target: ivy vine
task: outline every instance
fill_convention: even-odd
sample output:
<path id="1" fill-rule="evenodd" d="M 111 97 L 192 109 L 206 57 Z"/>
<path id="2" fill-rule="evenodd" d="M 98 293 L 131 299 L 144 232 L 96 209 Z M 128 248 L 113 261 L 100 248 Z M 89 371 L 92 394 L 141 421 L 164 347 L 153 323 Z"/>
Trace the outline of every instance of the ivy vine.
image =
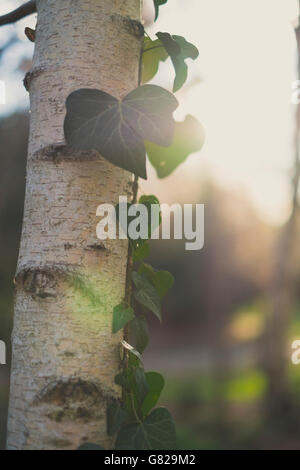
<path id="1" fill-rule="evenodd" d="M 145 33 L 140 66 L 141 73 L 139 87 L 128 94 L 122 101 L 100 90 L 80 89 L 70 94 L 66 102 L 67 112 L 64 125 L 66 143 L 72 147 L 80 149 L 95 149 L 110 162 L 133 173 L 138 177 L 146 178 L 146 153 L 158 176 L 164 178 L 170 174 L 192 153 L 201 149 L 204 139 L 202 126 L 193 116 L 187 116 L 184 122 L 174 122 L 173 114 L 179 103 L 173 94 L 161 87 L 147 83 L 156 75 L 160 63 L 170 58 L 174 67 L 175 75 L 173 86 L 174 93 L 181 89 L 187 79 L 188 67 L 185 61 L 189 58 L 195 60 L 199 54 L 197 48 L 183 37 L 163 32 L 158 32 L 154 41 Z M 174 278 L 169 272 L 157 270 L 144 261 L 149 257 L 150 251 L 149 239 L 156 228 L 151 221 L 151 205 L 156 204 L 160 208 L 158 200 L 154 195 L 140 197 L 139 202 L 148 208 L 149 230 L 147 239 L 131 240 L 128 233 L 130 252 L 130 260 L 128 266 L 126 294 L 124 300 L 113 309 L 112 333 L 124 330 L 124 339 L 122 343 L 124 354 L 122 372 L 115 377 L 116 384 L 122 387 L 122 400 L 113 402 L 107 409 L 107 433 L 115 438 L 115 448 L 121 450 L 171 450 L 176 448 L 176 434 L 174 422 L 168 410 L 156 407 L 165 383 L 162 375 L 156 372 L 145 372 L 142 359 L 142 355 L 148 344 L 148 335 L 147 314 L 151 313 L 162 322 L 162 300 L 173 286 Z M 159 14 L 159 9 L 168 0 L 153 0 L 155 9 L 155 21 Z M 95 444 L 85 444 L 79 450 L 104 450 Z M 117 215 L 120 208 L 116 206 Z"/>

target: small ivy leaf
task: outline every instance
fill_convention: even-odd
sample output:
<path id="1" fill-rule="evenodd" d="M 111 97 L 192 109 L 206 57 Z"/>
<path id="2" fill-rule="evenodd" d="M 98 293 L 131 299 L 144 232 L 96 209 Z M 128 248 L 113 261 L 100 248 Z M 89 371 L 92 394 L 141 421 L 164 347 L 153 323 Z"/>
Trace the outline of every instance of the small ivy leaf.
<path id="1" fill-rule="evenodd" d="M 173 92 L 177 92 L 183 85 L 186 81 L 188 73 L 188 68 L 185 62 L 186 59 L 190 58 L 194 60 L 199 56 L 199 52 L 197 48 L 192 44 L 187 41 L 184 37 L 175 35 L 172 36 L 168 33 L 158 32 L 157 36 L 163 44 L 171 59 L 175 70 L 175 79 L 173 87 Z"/>
<path id="2" fill-rule="evenodd" d="M 131 370 L 127 368 L 121 373 L 115 376 L 115 383 L 123 388 L 124 388 L 125 391 L 130 392 L 133 386 L 132 383 L 132 372 Z"/>
<path id="3" fill-rule="evenodd" d="M 86 451 L 91 450 L 105 450 L 104 448 L 96 444 L 91 443 L 87 443 L 82 445 L 76 450 L 79 450 Z"/>
<path id="4" fill-rule="evenodd" d="M 148 243 L 146 242 L 142 243 L 136 243 L 134 247 L 133 256 L 132 254 L 133 260 L 134 262 L 141 261 L 148 257 L 150 253 L 150 247 Z"/>
<path id="5" fill-rule="evenodd" d="M 150 239 L 152 234 L 160 225 L 162 220 L 161 215 L 160 207 L 160 203 L 157 197 L 153 195 L 142 195 L 139 200 L 139 204 L 143 204 L 147 209 L 148 213 L 148 236 Z M 152 206 L 157 206 L 157 210 L 158 214 L 152 218 Z"/>
<path id="6" fill-rule="evenodd" d="M 138 406 L 140 407 L 149 391 L 149 387 L 146 378 L 145 373 L 143 368 L 139 367 L 132 367 L 124 369 L 122 374 L 117 375 L 115 378 L 115 383 L 120 386 L 122 386 L 127 393 L 133 394 L 135 400 Z"/>
<path id="7" fill-rule="evenodd" d="M 156 74 L 158 70 L 160 62 L 164 62 L 169 56 L 163 44 L 159 39 L 152 41 L 151 38 L 145 36 L 144 41 L 142 63 L 143 68 L 142 73 L 142 83 L 146 83 L 150 81 Z"/>
<path id="8" fill-rule="evenodd" d="M 146 348 L 148 344 L 149 340 L 148 327 L 145 317 L 141 316 L 142 317 L 136 317 L 131 321 L 130 326 L 130 330 L 133 336 L 136 349 L 142 354 Z"/>
<path id="9" fill-rule="evenodd" d="M 152 408 L 156 405 L 158 401 L 165 384 L 164 379 L 162 375 L 156 372 L 148 372 L 144 375 L 146 375 L 146 379 L 148 384 L 149 390 L 143 402 L 142 407 L 142 411 L 144 416 L 146 416 Z"/>
<path id="10" fill-rule="evenodd" d="M 144 401 L 149 391 L 149 387 L 144 370 L 145 369 L 139 367 L 134 369 L 134 373 L 136 386 L 136 393 L 135 395 L 138 401 L 140 407 Z"/>
<path id="11" fill-rule="evenodd" d="M 177 43 L 172 35 L 168 33 L 164 32 L 158 32 L 156 35 L 163 45 L 167 52 L 170 57 L 178 56 L 181 52 L 181 47 Z"/>
<path id="12" fill-rule="evenodd" d="M 175 280 L 173 276 L 170 272 L 166 271 L 157 271 L 155 274 L 154 280 L 154 284 L 158 293 L 161 298 L 165 297 L 168 291 L 168 290 L 172 288 Z"/>
<path id="13" fill-rule="evenodd" d="M 152 283 L 161 299 L 166 295 L 168 291 L 174 284 L 175 280 L 173 275 L 167 271 L 158 271 L 154 269 L 151 265 L 144 263 L 140 266 L 139 273 L 144 274 L 151 283 Z"/>
<path id="14" fill-rule="evenodd" d="M 159 13 L 159 7 L 167 3 L 168 0 L 152 0 L 154 1 L 155 13 L 155 21 L 157 20 Z"/>
<path id="15" fill-rule="evenodd" d="M 141 177 L 146 179 L 145 147 L 143 141 L 148 140 L 162 146 L 169 146 L 173 140 L 174 124 L 172 114 L 178 106 L 178 102 L 172 94 L 160 87 L 153 85 L 144 85 L 132 91 L 122 100 L 118 100 L 107 93 L 93 89 L 81 89 L 69 94 L 66 103 L 67 112 L 64 124 L 65 137 L 68 145 L 82 150 L 94 149 L 113 164 L 132 172 Z"/>
<path id="16" fill-rule="evenodd" d="M 174 422 L 168 410 L 164 408 L 156 408 L 142 423 L 125 426 L 121 429 L 118 435 L 116 445 L 117 450 L 172 450 L 176 449 L 176 434 Z"/>
<path id="17" fill-rule="evenodd" d="M 193 60 L 197 59 L 199 55 L 198 49 L 192 44 L 187 41 L 184 37 L 175 35 L 174 34 L 173 39 L 180 45 L 181 51 L 178 56 L 174 56 L 174 62 L 172 58 L 176 74 L 173 88 L 173 92 L 176 92 L 183 86 L 187 79 L 188 73 L 188 68 L 184 60 L 189 58 Z"/>
<path id="18" fill-rule="evenodd" d="M 186 160 L 189 155 L 198 151 L 202 148 L 205 138 L 204 129 L 197 119 L 190 115 L 189 114 L 183 122 L 176 122 L 173 142 L 171 146 L 167 148 L 163 148 L 149 142 L 145 143 L 147 154 L 152 165 L 156 170 L 158 178 L 164 178 L 168 176 L 181 164 Z"/>
<path id="19" fill-rule="evenodd" d="M 159 320 L 162 321 L 161 310 L 161 300 L 156 290 L 153 286 L 147 279 L 147 278 L 134 271 L 132 274 L 132 279 L 137 289 L 134 293 L 135 299 L 144 306 L 156 315 Z"/>
<path id="20" fill-rule="evenodd" d="M 134 310 L 130 307 L 129 307 L 122 303 L 114 307 L 113 314 L 113 319 L 112 332 L 115 333 L 126 326 L 134 317 Z"/>
<path id="21" fill-rule="evenodd" d="M 115 402 L 110 405 L 107 410 L 107 432 L 109 436 L 112 436 L 119 431 L 120 427 L 127 421 L 129 417 L 127 412 L 120 404 L 120 403 Z"/>

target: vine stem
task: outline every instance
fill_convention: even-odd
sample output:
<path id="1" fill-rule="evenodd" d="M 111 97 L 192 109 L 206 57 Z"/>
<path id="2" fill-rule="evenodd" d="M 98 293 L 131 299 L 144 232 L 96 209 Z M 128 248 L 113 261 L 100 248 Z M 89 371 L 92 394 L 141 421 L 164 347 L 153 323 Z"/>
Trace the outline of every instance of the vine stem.
<path id="1" fill-rule="evenodd" d="M 128 241 L 128 258 L 126 276 L 125 298 L 125 302 L 131 307 L 132 287 L 132 282 L 131 278 L 133 267 L 132 247 L 130 241 Z M 131 203 L 134 204 L 137 202 L 138 186 L 138 176 L 134 175 L 132 200 Z M 143 50 L 143 46 L 141 49 L 139 61 L 138 82 L 138 86 L 140 86 L 142 81 L 142 66 Z M 129 324 L 124 329 L 124 340 L 129 343 Z M 130 353 L 126 352 L 124 358 L 125 366 L 128 365 L 128 359 Z"/>

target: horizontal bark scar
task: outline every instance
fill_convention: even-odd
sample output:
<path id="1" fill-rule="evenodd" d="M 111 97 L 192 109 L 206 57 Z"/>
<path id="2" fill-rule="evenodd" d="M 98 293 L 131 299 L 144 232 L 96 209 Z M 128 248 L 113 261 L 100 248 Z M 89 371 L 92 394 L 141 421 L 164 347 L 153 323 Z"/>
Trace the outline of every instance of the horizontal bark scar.
<path id="1" fill-rule="evenodd" d="M 70 265 L 50 264 L 49 265 L 39 266 L 24 266 L 19 269 L 14 280 L 15 287 L 21 287 L 34 298 L 41 298 L 43 299 L 51 297 L 53 298 L 57 297 L 57 287 L 58 279 L 65 279 L 73 272 L 75 267 Z"/>
<path id="2" fill-rule="evenodd" d="M 125 26 L 126 30 L 131 34 L 138 38 L 138 39 L 142 39 L 144 36 L 144 32 L 145 32 L 143 24 L 140 21 L 134 20 L 129 17 L 120 15 L 121 14 L 112 14 L 111 18 L 113 22 L 118 22 L 120 26 L 121 25 Z"/>
<path id="3" fill-rule="evenodd" d="M 31 271 L 27 272 L 24 276 L 23 282 L 24 290 L 32 295 L 33 298 L 38 297 L 43 299 L 51 297 L 57 297 L 56 290 L 56 286 L 57 284 L 55 276 L 49 272 L 41 271 L 35 270 L 37 271 Z"/>
<path id="4" fill-rule="evenodd" d="M 37 67 L 32 70 L 26 73 L 25 77 L 23 81 L 24 86 L 27 91 L 29 91 L 31 80 L 32 82 L 32 79 L 38 76 L 46 70 L 44 67 Z"/>
<path id="5" fill-rule="evenodd" d="M 107 404 L 111 402 L 115 398 L 112 393 L 106 392 L 95 383 L 78 378 L 69 378 L 67 379 L 61 379 L 50 383 L 38 394 L 33 403 L 34 406 L 42 406 L 46 407 L 45 411 L 47 416 L 50 420 L 58 422 L 67 421 L 78 421 L 87 422 L 91 420 L 98 420 L 103 419 Z"/>
<path id="6" fill-rule="evenodd" d="M 35 152 L 31 156 L 31 160 L 44 161 L 48 161 L 56 163 L 63 161 L 68 161 L 72 162 L 77 161 L 99 161 L 101 158 L 100 154 L 95 150 L 79 150 L 68 146 L 63 142 L 58 142 L 42 148 Z"/>
<path id="7" fill-rule="evenodd" d="M 95 251 L 102 251 L 107 249 L 103 243 L 94 243 L 96 244 L 91 244 L 86 246 L 85 250 L 90 251 L 88 250 Z"/>

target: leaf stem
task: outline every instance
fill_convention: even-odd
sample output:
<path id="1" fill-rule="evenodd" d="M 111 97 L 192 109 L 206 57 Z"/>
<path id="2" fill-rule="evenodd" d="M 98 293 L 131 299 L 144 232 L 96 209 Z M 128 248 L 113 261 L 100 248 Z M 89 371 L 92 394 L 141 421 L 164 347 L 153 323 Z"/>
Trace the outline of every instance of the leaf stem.
<path id="1" fill-rule="evenodd" d="M 153 46 L 147 49 L 143 49 L 143 53 L 150 51 L 154 49 L 160 48 L 164 48 L 164 46 L 162 45 L 155 45 L 157 46 Z"/>

